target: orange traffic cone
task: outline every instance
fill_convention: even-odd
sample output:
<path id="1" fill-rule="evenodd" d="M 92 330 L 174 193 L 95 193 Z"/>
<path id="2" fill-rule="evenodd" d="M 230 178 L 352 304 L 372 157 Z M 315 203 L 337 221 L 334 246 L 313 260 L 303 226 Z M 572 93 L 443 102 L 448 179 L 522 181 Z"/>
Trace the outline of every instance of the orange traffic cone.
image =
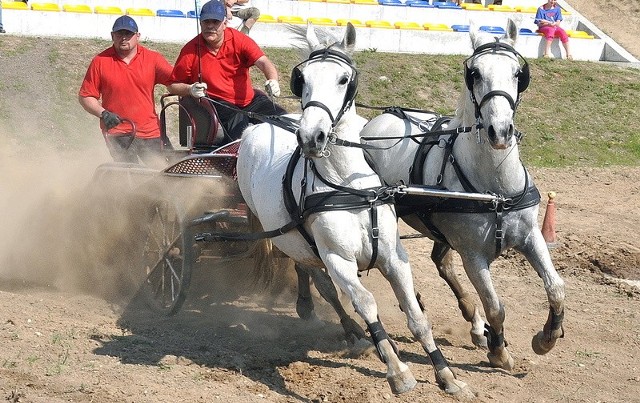
<path id="1" fill-rule="evenodd" d="M 555 228 L 555 215 L 556 209 L 554 200 L 556 196 L 555 192 L 552 191 L 547 194 L 549 199 L 547 205 L 541 231 L 544 238 L 549 248 L 555 247 L 557 244 L 557 238 Z"/>

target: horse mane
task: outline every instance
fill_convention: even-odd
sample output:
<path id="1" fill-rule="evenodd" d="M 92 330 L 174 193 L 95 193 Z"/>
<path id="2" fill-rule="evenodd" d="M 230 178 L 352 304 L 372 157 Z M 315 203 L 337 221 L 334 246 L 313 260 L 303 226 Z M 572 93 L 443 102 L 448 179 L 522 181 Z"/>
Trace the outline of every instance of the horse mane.
<path id="1" fill-rule="evenodd" d="M 307 39 L 307 25 L 296 24 L 298 25 L 291 24 L 286 27 L 293 35 L 292 44 L 299 52 L 301 60 L 307 60 L 313 51 L 326 48 L 331 48 L 339 51 L 348 56 L 350 52 L 343 46 L 342 38 L 338 38 L 335 34 L 323 28 L 313 27 L 317 36 L 320 44 L 314 47 Z"/>

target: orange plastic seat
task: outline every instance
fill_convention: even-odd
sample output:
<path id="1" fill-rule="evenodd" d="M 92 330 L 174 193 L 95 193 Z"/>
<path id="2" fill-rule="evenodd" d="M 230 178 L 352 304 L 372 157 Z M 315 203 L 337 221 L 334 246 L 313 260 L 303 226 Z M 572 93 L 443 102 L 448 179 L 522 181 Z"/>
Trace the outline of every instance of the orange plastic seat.
<path id="1" fill-rule="evenodd" d="M 31 9 L 37 11 L 39 11 L 60 12 L 61 10 L 57 3 L 32 3 L 31 5 Z M 7 3 L 4 3 L 3 1 L 3 5 Z"/>
<path id="2" fill-rule="evenodd" d="M 453 29 L 445 24 L 439 23 L 426 23 L 424 24 L 423 25 L 424 29 L 431 31 L 448 31 L 453 32 Z"/>
<path id="3" fill-rule="evenodd" d="M 84 13 L 93 13 L 93 10 L 88 5 L 84 4 L 64 4 L 63 7 L 63 11 L 67 12 Z"/>
<path id="4" fill-rule="evenodd" d="M 127 15 L 140 16 L 155 16 L 155 12 L 152 10 L 148 8 L 128 8 L 126 9 L 126 13 Z"/>
<path id="5" fill-rule="evenodd" d="M 307 23 L 305 19 L 299 16 L 279 16 L 277 19 L 278 22 L 283 23 L 298 24 L 302 24 Z"/>
<path id="6" fill-rule="evenodd" d="M 314 25 L 332 26 L 336 26 L 338 24 L 334 20 L 329 18 L 323 17 L 310 17 L 306 20 Z"/>
<path id="7" fill-rule="evenodd" d="M 276 23 L 277 21 L 277 19 L 271 15 L 265 14 L 261 14 L 258 19 L 259 22 L 268 23 Z"/>
<path id="8" fill-rule="evenodd" d="M 21 1 L 4 1 L 6 2 L 2 2 L 2 9 L 7 9 L 28 10 L 29 6 L 25 3 Z"/>
<path id="9" fill-rule="evenodd" d="M 95 6 L 94 10 L 96 14 L 107 14 L 122 15 L 124 14 L 123 10 L 119 7 L 115 6 Z"/>
<path id="10" fill-rule="evenodd" d="M 394 25 L 396 29 L 415 30 L 424 30 L 424 27 L 419 24 L 416 22 L 409 22 L 399 21 L 394 24 Z"/>
<path id="11" fill-rule="evenodd" d="M 361 20 L 355 19 L 337 19 L 336 22 L 338 26 L 346 26 L 348 22 L 352 22 L 350 23 L 355 27 L 366 27 L 366 26 Z"/>
<path id="12" fill-rule="evenodd" d="M 366 22 L 365 20 L 365 25 L 370 28 L 378 28 L 391 29 L 395 29 L 395 28 L 390 22 L 382 20 L 367 20 Z"/>

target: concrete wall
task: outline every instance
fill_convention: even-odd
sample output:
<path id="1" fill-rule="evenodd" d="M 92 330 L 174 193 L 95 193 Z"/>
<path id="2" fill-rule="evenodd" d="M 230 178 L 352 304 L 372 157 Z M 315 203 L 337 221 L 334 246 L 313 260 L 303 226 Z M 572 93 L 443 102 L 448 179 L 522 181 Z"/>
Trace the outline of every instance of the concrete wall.
<path id="1" fill-rule="evenodd" d="M 253 4 L 259 8 L 263 14 L 269 14 L 273 16 L 296 15 L 303 17 L 355 18 L 361 20 L 412 21 L 422 23 L 468 24 L 472 21 L 479 25 L 496 25 L 505 27 L 508 17 L 517 18 L 522 26 L 535 30 L 532 13 L 507 13 L 503 12 L 451 10 L 427 8 L 357 5 L 285 0 L 253 0 Z M 3 25 L 9 33 L 37 36 L 84 37 L 108 39 L 115 15 L 90 14 L 3 9 Z M 357 28 L 357 49 L 374 49 L 378 51 L 435 54 L 471 54 L 471 48 L 468 33 L 388 29 Z M 197 34 L 197 20 L 190 18 L 178 18 L 135 16 L 143 39 L 161 42 L 184 43 Z M 576 60 L 620 60 L 620 55 L 602 39 L 584 39 L 572 38 L 572 52 Z M 267 47 L 291 47 L 290 35 L 284 24 L 262 23 L 258 22 L 251 31 L 251 35 L 259 45 Z M 520 36 L 516 49 L 527 58 L 541 57 L 544 46 L 542 36 Z M 153 11 L 162 8 L 190 11 L 195 8 L 194 2 L 182 0 L 135 0 L 135 7 L 153 6 Z M 93 7 L 97 5 L 114 5 L 126 9 L 134 0 L 87 0 L 83 2 Z M 572 13 L 564 20 L 565 29 L 577 29 L 581 23 L 579 15 Z M 555 41 L 552 50 L 556 57 L 562 56 L 559 44 Z M 70 4 L 75 0 L 59 0 L 60 4 Z M 329 27 L 329 29 L 342 33 L 342 27 Z"/>

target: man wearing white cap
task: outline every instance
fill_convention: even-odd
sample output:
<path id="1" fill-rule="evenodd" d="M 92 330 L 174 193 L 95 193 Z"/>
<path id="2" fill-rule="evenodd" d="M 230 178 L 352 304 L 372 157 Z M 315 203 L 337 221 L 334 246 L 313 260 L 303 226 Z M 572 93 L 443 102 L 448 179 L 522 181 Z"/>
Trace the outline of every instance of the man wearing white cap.
<path id="1" fill-rule="evenodd" d="M 276 104 L 264 93 L 253 88 L 249 70 L 254 65 L 263 73 L 266 79 L 265 88 L 268 94 L 276 97 L 280 95 L 277 69 L 252 38 L 241 32 L 227 27 L 227 11 L 223 0 L 211 0 L 203 5 L 200 14 L 201 33 L 190 41 L 181 49 L 171 76 L 170 92 L 182 96 L 191 96 L 195 98 L 207 97 L 216 100 L 214 104 L 228 140 L 240 138 L 243 130 L 251 123 L 260 122 L 242 112 L 252 112 L 262 115 L 278 115 L 287 113 L 282 107 Z"/>
<path id="2" fill-rule="evenodd" d="M 137 163 L 139 158 L 148 165 L 158 165 L 161 161 L 162 143 L 158 116 L 156 112 L 154 96 L 154 88 L 156 84 L 168 85 L 173 66 L 159 53 L 148 49 L 138 44 L 140 35 L 137 24 L 130 16 L 125 15 L 116 19 L 110 34 L 114 45 L 94 57 L 89 66 L 79 92 L 79 102 L 86 111 L 100 119 L 100 126 L 103 131 L 110 152 L 115 161 Z M 135 126 L 135 139 L 133 136 L 131 124 L 122 120 L 130 120 Z"/>

